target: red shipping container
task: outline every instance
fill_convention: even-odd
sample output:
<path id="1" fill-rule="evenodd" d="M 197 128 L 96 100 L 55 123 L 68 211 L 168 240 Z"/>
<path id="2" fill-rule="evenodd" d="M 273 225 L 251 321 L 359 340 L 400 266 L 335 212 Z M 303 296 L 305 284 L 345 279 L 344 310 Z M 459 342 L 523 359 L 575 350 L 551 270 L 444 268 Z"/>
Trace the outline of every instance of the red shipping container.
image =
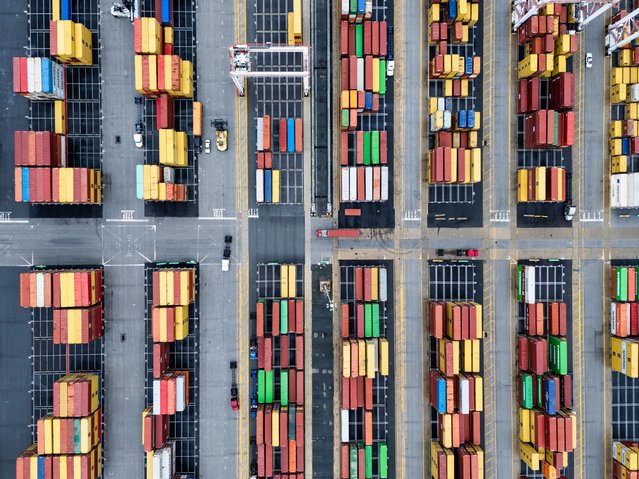
<path id="1" fill-rule="evenodd" d="M 303 370 L 304 364 L 304 335 L 296 335 L 295 339 L 296 359 L 296 368 L 299 370 Z"/>
<path id="2" fill-rule="evenodd" d="M 349 56 L 352 56 L 356 54 L 356 26 L 353 24 L 349 24 L 349 29 L 348 36 L 349 38 L 348 53 Z"/>
<path id="3" fill-rule="evenodd" d="M 430 335 L 439 339 L 443 338 L 444 332 L 444 303 L 430 302 L 429 305 L 430 334 Z"/>
<path id="4" fill-rule="evenodd" d="M 295 118 L 295 151 L 300 154 L 303 150 L 303 123 L 302 118 Z"/>
<path id="5" fill-rule="evenodd" d="M 523 371 L 527 371 L 529 367 L 528 359 L 529 357 L 528 338 L 519 335 L 518 340 L 518 363 L 519 369 Z"/>
<path id="6" fill-rule="evenodd" d="M 286 118 L 280 118 L 279 123 L 279 138 L 280 152 L 286 152 L 287 150 L 287 124 Z"/>
<path id="7" fill-rule="evenodd" d="M 346 339 L 349 335 L 349 307 L 347 303 L 343 303 L 341 306 L 342 331 L 342 337 Z"/>
<path id="8" fill-rule="evenodd" d="M 296 376 L 297 378 L 295 369 L 290 369 L 288 374 L 289 379 L 288 392 L 289 402 L 296 403 L 297 401 L 296 391 L 297 392 Z"/>
<path id="9" fill-rule="evenodd" d="M 363 268 L 359 267 L 355 267 L 355 299 L 359 301 L 364 300 L 363 277 Z"/>
<path id="10" fill-rule="evenodd" d="M 365 269 L 364 267 L 364 301 L 371 301 L 372 296 L 371 285 L 371 280 L 372 282 L 371 276 L 372 272 L 370 267 L 366 267 Z"/>
<path id="11" fill-rule="evenodd" d="M 363 49 L 364 55 L 372 55 L 372 22 L 366 20 L 363 24 Z"/>
<path id="12" fill-rule="evenodd" d="M 272 304 L 271 327 L 271 331 L 273 336 L 278 336 L 280 333 L 280 305 L 279 301 L 273 301 Z"/>
<path id="13" fill-rule="evenodd" d="M 350 396 L 349 401 L 350 409 L 356 409 L 358 404 L 359 404 L 358 395 L 357 378 L 351 377 L 349 381 L 350 381 L 349 390 Z"/>
<path id="14" fill-rule="evenodd" d="M 383 130 L 385 131 L 380 131 L 380 163 L 383 164 L 387 164 L 387 148 L 388 150 L 387 141 L 388 141 L 387 136 L 387 131 Z"/>
<path id="15" fill-rule="evenodd" d="M 295 303 L 295 332 L 298 334 L 304 334 L 304 300 L 298 299 Z"/>
<path id="16" fill-rule="evenodd" d="M 350 379 L 342 376 L 342 384 L 341 407 L 343 409 L 350 409 Z"/>
<path id="17" fill-rule="evenodd" d="M 357 303 L 356 308 L 356 333 L 357 337 L 365 337 L 364 311 L 364 304 L 360 303 Z"/>
<path id="18" fill-rule="evenodd" d="M 265 337 L 264 340 L 264 367 L 265 371 L 271 371 L 273 363 L 272 354 L 273 350 L 272 349 L 272 344 L 273 338 L 269 337 Z"/>
<path id="19" fill-rule="evenodd" d="M 379 22 L 379 27 L 380 31 L 379 38 L 380 36 L 379 43 L 379 57 L 386 57 L 387 53 L 387 30 L 388 26 L 386 21 L 381 21 L 383 22 Z"/>
<path id="20" fill-rule="evenodd" d="M 283 368 L 288 368 L 289 364 L 289 335 L 281 335 L 280 338 L 280 366 Z"/>
<path id="21" fill-rule="evenodd" d="M 374 56 L 379 56 L 379 52 L 380 30 L 380 23 L 375 21 L 376 22 L 371 22 L 372 36 L 371 53 Z"/>
<path id="22" fill-rule="evenodd" d="M 296 403 L 303 406 L 305 397 L 304 394 L 304 370 L 296 370 Z"/>
<path id="23" fill-rule="evenodd" d="M 340 52 L 341 56 L 348 56 L 348 21 L 340 21 Z"/>

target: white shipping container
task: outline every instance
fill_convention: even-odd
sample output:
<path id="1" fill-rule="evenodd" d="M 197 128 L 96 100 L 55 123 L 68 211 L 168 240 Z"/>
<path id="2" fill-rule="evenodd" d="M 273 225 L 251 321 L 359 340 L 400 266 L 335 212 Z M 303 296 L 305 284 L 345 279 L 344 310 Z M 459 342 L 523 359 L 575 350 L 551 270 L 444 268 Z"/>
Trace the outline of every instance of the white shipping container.
<path id="1" fill-rule="evenodd" d="M 349 13 L 349 0 L 342 0 L 341 5 L 341 13 L 343 16 L 347 16 Z"/>
<path id="2" fill-rule="evenodd" d="M 634 84 L 630 85 L 630 94 L 631 102 L 639 102 L 639 84 Z"/>
<path id="3" fill-rule="evenodd" d="M 383 166 L 381 169 L 381 200 L 386 202 L 389 198 L 389 172 L 387 166 Z"/>
<path id="4" fill-rule="evenodd" d="M 67 164 L 67 152 L 66 139 L 66 135 L 61 135 L 61 166 L 66 168 Z"/>
<path id="5" fill-rule="evenodd" d="M 365 77 L 364 68 L 365 64 L 364 62 L 364 58 L 357 58 L 357 90 L 359 91 L 363 91 L 365 90 L 364 85 L 364 75 Z"/>
<path id="6" fill-rule="evenodd" d="M 341 443 L 347 443 L 350 441 L 349 436 L 349 410 L 341 410 Z"/>
<path id="7" fill-rule="evenodd" d="M 160 415 L 160 404 L 161 400 L 160 395 L 160 381 L 158 380 L 154 380 L 153 383 L 153 414 L 156 415 Z"/>
<path id="8" fill-rule="evenodd" d="M 365 167 L 365 201 L 373 201 L 373 171 L 372 167 Z"/>
<path id="9" fill-rule="evenodd" d="M 256 169 L 256 203 L 264 203 L 264 170 L 260 169 Z"/>
<path id="10" fill-rule="evenodd" d="M 163 178 L 165 183 L 175 183 L 175 169 L 171 167 L 163 167 Z"/>
<path id="11" fill-rule="evenodd" d="M 629 200 L 628 202 L 630 206 L 635 207 L 639 207 L 639 173 L 631 173 L 630 175 L 628 189 L 628 196 Z"/>
<path id="12" fill-rule="evenodd" d="M 349 170 L 350 181 L 348 182 L 350 183 L 349 188 L 349 197 L 350 201 L 357 201 L 357 168 L 351 167 Z"/>
<path id="13" fill-rule="evenodd" d="M 27 82 L 28 88 L 27 88 L 29 93 L 33 93 L 35 90 L 35 78 L 34 63 L 34 59 L 32 58 L 27 58 Z"/>
<path id="14" fill-rule="evenodd" d="M 43 92 L 42 83 L 42 59 L 38 57 L 34 59 L 34 88 L 35 92 Z"/>
<path id="15" fill-rule="evenodd" d="M 257 118 L 257 151 L 263 151 L 264 147 L 263 142 L 263 140 L 264 122 L 262 117 L 258 117 L 260 118 Z"/>
<path id="16" fill-rule="evenodd" d="M 534 304 L 536 301 L 536 293 L 535 289 L 536 281 L 536 270 L 534 266 L 525 266 L 524 270 L 525 274 L 525 283 L 524 298 L 526 303 L 530 304 Z"/>
<path id="17" fill-rule="evenodd" d="M 620 175 L 611 175 L 610 180 L 610 195 L 611 208 L 617 208 L 621 207 L 620 196 L 620 181 L 621 183 Z"/>
<path id="18" fill-rule="evenodd" d="M 171 450 L 165 447 L 161 449 L 161 479 L 172 479 L 173 473 L 171 466 L 172 465 L 171 456 Z"/>
<path id="19" fill-rule="evenodd" d="M 452 116 L 451 111 L 447 110 L 445 110 L 444 113 L 444 129 L 450 129 L 452 125 Z"/>
<path id="20" fill-rule="evenodd" d="M 372 17 L 372 11 L 373 9 L 372 0 L 366 0 L 365 5 L 365 18 L 367 19 L 371 19 Z"/>
<path id="21" fill-rule="evenodd" d="M 180 412 L 184 411 L 186 406 L 185 401 L 185 378 L 182 374 L 176 378 L 176 411 Z"/>
<path id="22" fill-rule="evenodd" d="M 158 449 L 154 451 L 153 458 L 153 479 L 162 479 L 161 474 L 161 456 L 162 450 Z"/>
<path id="23" fill-rule="evenodd" d="M 459 399 L 460 397 L 459 407 L 460 413 L 464 414 L 468 414 L 470 412 L 469 407 L 469 379 L 460 375 L 459 380 Z"/>
<path id="24" fill-rule="evenodd" d="M 36 273 L 36 303 L 37 307 L 45 307 L 44 300 L 44 273 Z"/>
<path id="25" fill-rule="evenodd" d="M 612 335 L 616 335 L 617 331 L 617 318 L 616 303 L 611 303 L 611 308 L 610 323 L 611 333 Z"/>
<path id="26" fill-rule="evenodd" d="M 56 98 L 60 99 L 64 99 L 64 71 L 62 66 L 54 61 L 52 61 L 53 88 Z"/>
<path id="27" fill-rule="evenodd" d="M 349 167 L 341 167 L 341 202 L 345 202 L 350 200 L 349 193 L 349 184 L 350 180 L 349 175 Z"/>
<path id="28" fill-rule="evenodd" d="M 446 110 L 446 102 L 444 97 L 439 97 L 437 100 L 437 110 L 443 111 Z"/>
<path id="29" fill-rule="evenodd" d="M 383 302 L 387 301 L 387 270 L 384 268 L 379 268 L 379 301 Z M 384 176 L 384 167 L 382 170 L 382 180 Z M 383 196 L 382 194 L 382 199 L 384 199 Z M 382 190 L 383 192 L 383 185 Z"/>
<path id="30" fill-rule="evenodd" d="M 433 113 L 431 113 L 429 117 L 429 129 L 432 133 L 433 132 L 437 131 L 436 127 L 435 118 L 435 114 Z"/>

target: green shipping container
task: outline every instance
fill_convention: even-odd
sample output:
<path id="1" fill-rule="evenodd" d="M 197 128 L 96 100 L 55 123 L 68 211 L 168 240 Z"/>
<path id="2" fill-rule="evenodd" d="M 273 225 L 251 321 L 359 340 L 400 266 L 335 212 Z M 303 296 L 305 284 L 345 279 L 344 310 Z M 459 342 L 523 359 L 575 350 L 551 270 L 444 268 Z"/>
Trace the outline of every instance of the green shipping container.
<path id="1" fill-rule="evenodd" d="M 363 23 L 362 25 L 361 23 L 356 25 L 355 30 L 356 34 L 355 41 L 355 45 L 356 55 L 359 59 L 363 57 Z"/>
<path id="2" fill-rule="evenodd" d="M 81 452 L 81 420 L 79 419 L 74 419 L 74 453 L 76 454 L 80 454 Z"/>
<path id="3" fill-rule="evenodd" d="M 341 120 L 341 125 L 343 129 L 348 129 L 350 120 L 349 111 L 349 109 L 342 109 L 342 113 L 341 117 L 342 121 Z"/>
<path id="4" fill-rule="evenodd" d="M 373 321 L 373 315 L 371 314 L 365 314 L 364 329 L 364 337 L 366 338 L 370 338 L 372 337 Z"/>
<path id="5" fill-rule="evenodd" d="M 288 334 L 288 300 L 281 300 L 280 305 L 280 334 Z"/>
<path id="6" fill-rule="evenodd" d="M 618 267 L 617 270 L 617 301 L 628 301 L 628 267 Z"/>
<path id="7" fill-rule="evenodd" d="M 257 397 L 258 395 L 258 403 L 261 404 L 265 403 L 265 371 L 261 369 L 260 369 L 257 376 L 258 382 Z"/>
<path id="8" fill-rule="evenodd" d="M 535 403 L 535 407 L 542 408 L 543 410 L 544 406 L 543 385 L 543 376 L 537 375 L 535 378 L 536 383 L 536 387 L 535 389 L 536 393 L 536 397 L 534 399 Z"/>
<path id="9" fill-rule="evenodd" d="M 522 265 L 517 265 L 517 301 L 523 301 L 523 293 L 524 283 L 523 278 L 524 266 Z"/>
<path id="10" fill-rule="evenodd" d="M 273 403 L 274 393 L 274 373 L 271 369 L 271 371 L 265 371 L 265 402 L 268 404 Z"/>
<path id="11" fill-rule="evenodd" d="M 368 479 L 372 479 L 373 475 L 373 461 L 372 446 L 370 445 L 366 445 L 365 448 L 365 477 Z"/>
<path id="12" fill-rule="evenodd" d="M 566 339 L 553 336 L 550 336 L 549 341 L 549 361 L 551 370 L 560 375 L 566 375 L 568 372 L 568 362 L 567 353 L 568 347 Z"/>
<path id="13" fill-rule="evenodd" d="M 364 132 L 363 137 L 363 159 L 364 165 L 370 165 L 371 163 L 371 132 Z"/>
<path id="14" fill-rule="evenodd" d="M 350 479 L 358 479 L 358 454 L 356 445 L 350 445 Z"/>
<path id="15" fill-rule="evenodd" d="M 386 443 L 379 443 L 379 475 L 380 479 L 388 479 L 388 447 Z"/>
<path id="16" fill-rule="evenodd" d="M 380 337 L 380 307 L 379 303 L 372 303 L 372 336 L 376 338 Z"/>
<path id="17" fill-rule="evenodd" d="M 522 388 L 521 407 L 528 409 L 532 409 L 533 407 L 532 377 L 529 373 L 521 375 Z"/>
<path id="18" fill-rule="evenodd" d="M 371 135 L 371 161 L 374 166 L 380 163 L 380 135 L 379 131 L 373 131 Z"/>
<path id="19" fill-rule="evenodd" d="M 379 94 L 381 95 L 385 95 L 386 91 L 386 61 L 381 59 L 380 58 L 379 75 Z"/>
<path id="20" fill-rule="evenodd" d="M 350 13 L 353 14 L 357 14 L 357 9 L 358 1 L 356 0 L 350 0 Z"/>
<path id="21" fill-rule="evenodd" d="M 554 120 L 553 121 L 553 140 L 552 142 L 553 146 L 559 146 L 559 112 L 555 111 L 553 113 Z"/>
<path id="22" fill-rule="evenodd" d="M 288 406 L 288 371 L 284 370 L 281 371 L 280 390 L 280 402 L 282 406 Z"/>

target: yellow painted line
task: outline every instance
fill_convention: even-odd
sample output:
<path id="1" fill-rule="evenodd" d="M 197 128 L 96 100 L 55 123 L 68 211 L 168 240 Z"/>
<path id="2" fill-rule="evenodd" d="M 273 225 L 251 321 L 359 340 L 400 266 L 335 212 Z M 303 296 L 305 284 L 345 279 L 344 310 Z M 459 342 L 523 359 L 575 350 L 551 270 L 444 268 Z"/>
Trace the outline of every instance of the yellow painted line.
<path id="1" fill-rule="evenodd" d="M 400 387 L 395 390 L 400 392 L 399 410 L 400 414 L 395 416 L 402 420 L 406 418 L 405 389 L 405 369 L 406 365 L 405 354 L 405 344 L 404 305 L 405 298 L 404 279 L 404 270 L 402 260 L 397 260 L 398 268 L 400 274 L 396 277 L 399 279 L 399 313 L 397 317 L 399 327 L 395 331 L 401 332 L 400 341 L 397 341 L 401 348 L 402 353 L 397 356 L 397 345 L 394 345 L 395 356 L 400 358 L 399 364 L 399 368 Z M 402 431 L 400 441 L 397 441 L 396 448 L 396 457 L 400 458 L 398 451 L 398 447 L 403 453 L 400 460 L 401 467 L 400 473 L 397 477 L 401 479 L 406 477 L 406 445 L 405 428 L 399 428 Z M 397 425 L 397 418 L 395 422 Z"/>
<path id="2" fill-rule="evenodd" d="M 602 413 L 604 428 L 603 427 L 604 441 L 604 477 L 608 477 L 607 470 L 608 461 L 607 458 L 608 451 L 610 451 L 608 429 L 607 410 L 610 403 L 608 397 L 607 375 L 608 353 L 608 342 L 610 339 L 607 333 L 606 322 L 605 307 L 607 299 L 606 296 L 606 262 L 605 258 L 602 258 L 602 295 L 603 299 L 602 304 L 603 332 L 604 332 L 602 340 L 603 344 L 603 358 L 602 367 L 604 372 L 603 377 L 603 409 Z"/>
<path id="3" fill-rule="evenodd" d="M 517 377 L 515 373 L 515 383 L 511 385 L 511 414 L 509 415 L 510 427 L 512 434 L 513 443 L 512 444 L 512 452 L 513 456 L 520 460 L 515 446 L 518 440 L 518 430 L 513 421 L 513 417 L 517 411 L 517 402 L 515 398 L 515 392 L 517 388 Z M 513 327 L 513 295 L 509 294 L 509 330 L 512 335 Z M 509 342 L 509 350 L 510 364 L 516 365 L 513 355 L 513 339 L 511 338 Z M 515 266 L 509 263 L 509 284 L 513 285 L 513 277 L 512 279 L 513 268 L 516 268 L 518 258 L 516 255 Z M 515 477 L 514 460 L 511 464 L 511 477 Z"/>
<path id="4" fill-rule="evenodd" d="M 426 103 L 423 96 L 423 88 L 424 78 L 422 77 L 423 71 L 423 45 L 428 39 L 424 37 L 423 21 L 424 13 L 424 0 L 420 4 L 419 38 L 423 39 L 419 43 L 419 70 L 420 74 L 419 89 L 420 106 L 419 113 L 419 153 L 420 157 L 419 166 L 419 181 L 421 186 L 421 184 L 423 177 L 423 163 L 422 158 L 426 158 L 423 152 L 423 133 L 422 129 L 423 125 L 423 110 Z M 421 195 L 422 189 L 420 186 L 419 193 L 420 199 L 419 204 L 421 209 Z M 428 203 L 426 203 L 426 212 L 423 213 L 427 218 L 428 210 Z"/>
<path id="5" fill-rule="evenodd" d="M 508 98 L 507 102 L 508 108 L 508 124 L 512 129 L 513 121 L 512 123 L 511 113 L 512 105 L 511 107 L 512 89 L 512 79 L 513 73 L 511 69 L 508 75 Z M 507 135 L 508 141 L 507 156 L 508 182 L 514 181 L 511 175 L 511 155 L 512 143 L 511 141 L 512 133 L 509 128 Z M 509 38 L 509 66 L 511 63 L 512 59 L 513 33 L 510 31 Z M 509 188 L 508 199 L 508 207 L 509 211 L 512 209 L 511 204 L 512 198 L 513 198 Z M 514 220 L 516 228 L 517 217 L 516 209 L 512 219 L 510 220 Z M 511 19 L 512 17 L 512 4 L 511 6 Z M 517 124 L 515 124 L 515 128 L 517 128 Z M 492 165 L 493 169 L 496 165 Z M 517 186 L 515 182 L 515 187 Z"/>
<path id="6" fill-rule="evenodd" d="M 577 287 L 578 307 L 577 317 L 578 327 L 578 346 L 577 351 L 579 355 L 580 373 L 580 379 L 578 383 L 579 409 L 580 414 L 578 416 L 579 431 L 578 438 L 578 467 L 579 477 L 583 472 L 583 445 L 584 441 L 583 430 L 583 417 L 585 413 L 583 403 L 583 383 L 584 377 L 582 356 L 583 352 L 581 343 L 583 339 L 582 332 L 581 287 L 580 272 L 578 275 Z"/>

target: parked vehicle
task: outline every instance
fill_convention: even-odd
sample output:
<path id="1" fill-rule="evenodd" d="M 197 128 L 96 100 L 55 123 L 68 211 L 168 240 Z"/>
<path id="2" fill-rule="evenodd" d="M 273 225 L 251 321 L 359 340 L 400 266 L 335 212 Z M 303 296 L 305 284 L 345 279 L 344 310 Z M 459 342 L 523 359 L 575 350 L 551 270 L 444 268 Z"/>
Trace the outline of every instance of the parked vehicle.
<path id="1" fill-rule="evenodd" d="M 236 378 L 237 362 L 232 360 L 230 363 L 231 375 L 232 379 L 231 388 L 231 396 L 230 403 L 233 411 L 238 411 L 239 409 L 238 387 L 237 386 Z"/>
<path id="2" fill-rule="evenodd" d="M 394 47 L 393 34 L 394 28 L 391 24 L 389 27 L 388 25 L 387 43 L 388 47 L 387 48 L 387 63 L 386 61 L 387 73 L 386 71 L 387 76 L 392 77 L 394 76 Z"/>
<path id="3" fill-rule="evenodd" d="M 229 271 L 230 265 L 231 246 L 232 240 L 232 235 L 225 235 L 225 244 L 223 252 L 222 265 L 222 271 Z"/>
<path id="4" fill-rule="evenodd" d="M 585 64 L 586 68 L 592 68 L 593 62 L 593 57 L 592 53 L 588 52 L 587 52 L 585 56 Z"/>
<path id="5" fill-rule="evenodd" d="M 318 238 L 327 237 L 359 237 L 361 233 L 359 229 L 319 229 L 315 231 Z"/>
<path id="6" fill-rule="evenodd" d="M 211 141 L 210 139 L 206 139 L 204 143 L 204 151 L 206 154 L 210 154 L 211 152 Z"/>
<path id="7" fill-rule="evenodd" d="M 453 256 L 472 257 L 476 257 L 479 255 L 479 251 L 476 249 L 457 249 L 453 250 L 437 249 L 436 252 L 437 256 L 442 256 L 449 255 Z"/>
<path id="8" fill-rule="evenodd" d="M 227 131 L 228 125 L 227 121 L 222 119 L 213 119 L 213 125 L 216 131 L 216 146 L 219 151 L 226 151 L 228 147 L 227 141 L 228 133 Z"/>

